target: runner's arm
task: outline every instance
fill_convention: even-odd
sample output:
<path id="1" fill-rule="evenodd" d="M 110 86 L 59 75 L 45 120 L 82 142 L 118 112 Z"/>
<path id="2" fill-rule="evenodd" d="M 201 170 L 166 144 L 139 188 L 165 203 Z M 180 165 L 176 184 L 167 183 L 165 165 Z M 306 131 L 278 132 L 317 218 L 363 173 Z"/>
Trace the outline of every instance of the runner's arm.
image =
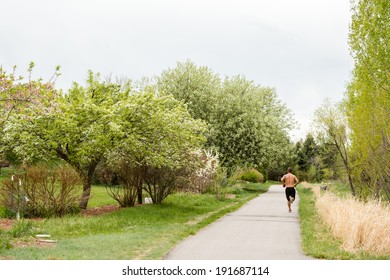
<path id="1" fill-rule="evenodd" d="M 295 175 L 294 181 L 295 181 L 294 187 L 296 187 L 299 183 L 299 181 Z"/>

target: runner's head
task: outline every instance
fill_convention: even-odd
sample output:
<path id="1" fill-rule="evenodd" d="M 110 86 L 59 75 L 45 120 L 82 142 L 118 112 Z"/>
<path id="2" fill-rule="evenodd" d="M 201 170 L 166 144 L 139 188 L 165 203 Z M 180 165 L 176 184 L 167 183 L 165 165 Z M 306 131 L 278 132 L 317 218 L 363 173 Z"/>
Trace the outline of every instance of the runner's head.
<path id="1" fill-rule="evenodd" d="M 292 168 L 290 167 L 288 167 L 287 171 L 288 173 L 292 173 Z"/>

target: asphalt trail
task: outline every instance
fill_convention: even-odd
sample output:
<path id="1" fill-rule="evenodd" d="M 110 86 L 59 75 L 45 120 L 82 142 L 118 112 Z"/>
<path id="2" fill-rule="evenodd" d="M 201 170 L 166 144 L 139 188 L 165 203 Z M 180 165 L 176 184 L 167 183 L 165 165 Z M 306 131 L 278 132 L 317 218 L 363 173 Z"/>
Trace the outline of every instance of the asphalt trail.
<path id="1" fill-rule="evenodd" d="M 197 233 L 182 242 L 165 257 L 165 259 L 172 260 L 297 260 L 312 259 L 303 254 L 300 244 L 300 229 L 298 211 L 299 195 L 293 204 L 291 213 L 288 212 L 287 203 L 284 193 L 284 189 L 279 185 L 274 185 L 269 188 L 269 191 L 255 198 L 236 211 L 226 215 Z"/>

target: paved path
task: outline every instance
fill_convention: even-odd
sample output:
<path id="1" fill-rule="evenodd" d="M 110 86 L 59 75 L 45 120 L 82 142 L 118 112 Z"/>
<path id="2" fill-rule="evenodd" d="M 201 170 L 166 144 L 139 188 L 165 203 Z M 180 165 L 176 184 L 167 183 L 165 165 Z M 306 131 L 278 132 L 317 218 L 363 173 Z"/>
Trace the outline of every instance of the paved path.
<path id="1" fill-rule="evenodd" d="M 178 260 L 256 260 L 261 259 L 274 260 L 311 259 L 304 255 L 300 246 L 300 232 L 298 212 L 298 206 L 299 198 L 298 196 L 292 207 L 292 213 L 288 213 L 287 202 L 284 193 L 284 189 L 279 185 L 275 185 L 270 187 L 269 191 L 257 197 L 246 204 L 238 210 L 223 217 L 199 232 L 197 234 L 186 239 L 167 255 L 165 259 Z"/>

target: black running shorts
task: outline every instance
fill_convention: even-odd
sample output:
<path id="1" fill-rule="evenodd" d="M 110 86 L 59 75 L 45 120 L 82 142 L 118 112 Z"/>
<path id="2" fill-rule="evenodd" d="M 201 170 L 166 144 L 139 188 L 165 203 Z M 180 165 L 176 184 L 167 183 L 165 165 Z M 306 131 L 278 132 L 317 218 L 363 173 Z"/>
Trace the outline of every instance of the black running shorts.
<path id="1" fill-rule="evenodd" d="M 285 190 L 286 197 L 289 202 L 289 198 L 290 196 L 294 198 L 295 200 L 295 197 L 296 191 L 294 187 L 286 187 Z"/>

